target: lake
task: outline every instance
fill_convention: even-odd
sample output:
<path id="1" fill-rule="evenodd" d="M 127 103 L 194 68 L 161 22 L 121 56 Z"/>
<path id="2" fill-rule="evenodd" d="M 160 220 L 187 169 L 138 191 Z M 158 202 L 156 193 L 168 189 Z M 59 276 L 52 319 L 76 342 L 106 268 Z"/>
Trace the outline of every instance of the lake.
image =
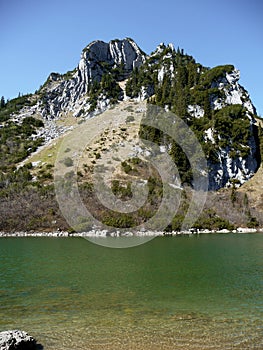
<path id="1" fill-rule="evenodd" d="M 177 349 L 186 350 L 221 349 L 263 349 L 263 233 L 255 234 L 205 234 L 193 236 L 159 237 L 143 245 L 125 249 L 112 249 L 96 245 L 82 238 L 0 238 L 0 331 L 10 329 L 22 329 L 34 336 L 44 346 L 44 350 L 102 350 L 128 349 L 144 350 Z"/>

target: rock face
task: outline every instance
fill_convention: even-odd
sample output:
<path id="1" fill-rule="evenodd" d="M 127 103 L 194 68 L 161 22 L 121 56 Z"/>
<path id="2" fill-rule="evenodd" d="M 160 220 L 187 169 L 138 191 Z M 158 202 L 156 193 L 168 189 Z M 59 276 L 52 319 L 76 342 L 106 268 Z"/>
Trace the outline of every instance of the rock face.
<path id="1" fill-rule="evenodd" d="M 51 73 L 46 81 L 37 93 L 37 101 L 29 107 L 25 106 L 15 118 L 15 121 L 34 115 L 42 116 L 46 128 L 41 129 L 33 138 L 39 137 L 43 137 L 46 142 L 59 136 L 69 129 L 66 127 L 58 127 L 55 122 L 60 117 L 71 114 L 75 117 L 80 117 L 88 118 L 104 111 L 109 107 L 112 97 L 103 91 L 98 91 L 98 85 L 101 81 L 102 77 L 107 75 L 112 77 L 114 83 L 118 88 L 118 82 L 126 79 L 135 68 L 139 68 L 146 59 L 146 55 L 131 38 L 127 38 L 122 40 L 113 40 L 108 43 L 98 40 L 91 43 L 83 49 L 79 64 L 75 69 L 64 74 Z M 116 100 L 123 100 L 125 93 L 121 89 Z"/>
<path id="2" fill-rule="evenodd" d="M 232 105 L 239 105 L 243 107 L 246 112 L 246 118 L 249 120 L 248 131 L 249 136 L 246 143 L 244 143 L 241 137 L 239 141 L 241 147 L 249 148 L 249 151 L 246 156 L 231 156 L 231 144 L 219 148 L 218 157 L 218 161 L 215 165 L 208 161 L 208 165 L 210 169 L 209 180 L 210 189 L 217 190 L 223 187 L 231 186 L 231 182 L 236 181 L 237 186 L 241 185 L 252 177 L 260 166 L 259 144 L 256 127 L 256 121 L 254 117 L 256 114 L 256 110 L 252 103 L 246 90 L 238 83 L 240 76 L 240 72 L 235 68 L 231 73 L 227 73 L 217 82 L 212 86 L 223 92 L 223 97 L 211 100 L 211 106 L 214 111 L 219 110 Z M 212 128 L 212 134 L 218 134 L 217 130 Z"/>
<path id="3" fill-rule="evenodd" d="M 244 106 L 249 113 L 256 114 L 256 110 L 251 101 L 247 92 L 239 83 L 240 75 L 240 71 L 235 68 L 234 67 L 232 71 L 220 77 L 216 81 L 212 81 L 211 88 L 215 88 L 223 92 L 223 98 L 215 98 L 211 100 L 212 109 L 216 110 L 220 109 L 227 105 L 231 105 L 238 104 Z"/>
<path id="4" fill-rule="evenodd" d="M 246 158 L 239 157 L 235 159 L 231 158 L 227 149 L 222 149 L 218 155 L 219 161 L 218 163 L 214 163 L 208 162 L 209 174 L 209 190 L 217 190 L 224 187 L 231 187 L 233 182 L 236 181 L 236 186 L 238 187 L 250 179 L 254 175 L 258 168 L 257 151 L 254 143 L 251 148 L 251 152 Z M 250 142 L 255 142 L 254 138 L 252 137 Z"/>
<path id="5" fill-rule="evenodd" d="M 71 111 L 74 116 L 86 115 L 90 113 L 95 114 L 103 111 L 108 107 L 110 100 L 102 93 L 99 97 L 95 108 L 91 111 L 92 100 L 86 96 L 94 83 L 99 83 L 104 75 L 111 74 L 115 69 L 115 80 L 125 80 L 135 68 L 140 66 L 145 60 L 146 56 L 132 39 L 125 39 L 123 40 L 114 40 L 107 43 L 100 41 L 95 41 L 88 45 L 82 52 L 80 61 L 78 67 L 71 72 L 66 73 L 66 75 L 60 75 L 55 73 L 51 73 L 41 92 L 43 96 L 42 101 L 37 107 L 44 118 L 49 119 L 60 117 L 61 113 Z"/>
<path id="6" fill-rule="evenodd" d="M 136 67 L 140 67 L 145 60 L 145 55 L 139 48 L 135 42 L 130 39 L 125 39 L 123 40 L 114 40 L 107 43 L 100 41 L 95 41 L 88 45 L 82 52 L 81 59 L 78 66 L 78 71 L 76 75 L 79 77 L 81 82 L 85 83 L 81 85 L 85 90 L 83 91 L 87 92 L 87 88 L 94 80 L 101 81 L 101 77 L 105 72 L 105 68 L 112 69 L 119 67 L 123 64 L 123 78 L 127 78 L 134 69 Z"/>
<path id="7" fill-rule="evenodd" d="M 218 163 L 212 163 L 208 159 L 208 166 L 210 170 L 209 175 L 209 189 L 213 190 L 217 190 L 221 188 L 231 186 L 234 180 L 237 186 L 241 185 L 252 177 L 255 173 L 260 165 L 259 146 L 256 128 L 256 121 L 254 117 L 256 114 L 256 110 L 251 101 L 248 93 L 239 83 L 240 75 L 240 71 L 235 68 L 230 72 L 226 73 L 211 83 L 211 89 L 217 89 L 221 94 L 220 98 L 216 97 L 210 99 L 211 110 L 218 111 L 228 106 L 235 105 L 239 105 L 243 107 L 246 112 L 246 117 L 249 121 L 248 131 L 249 135 L 246 145 L 244 145 L 241 137 L 239 141 L 241 147 L 249 147 L 249 153 L 245 156 L 231 156 L 231 144 L 219 148 L 218 153 Z M 220 135 L 216 128 L 211 128 L 211 135 L 217 134 L 221 137 L 226 135 Z"/>
<path id="8" fill-rule="evenodd" d="M 12 330 L 8 331 L 0 332 L 0 350 L 33 350 L 40 349 L 40 348 L 37 344 L 36 340 L 25 332 L 24 331 L 16 330 Z"/>

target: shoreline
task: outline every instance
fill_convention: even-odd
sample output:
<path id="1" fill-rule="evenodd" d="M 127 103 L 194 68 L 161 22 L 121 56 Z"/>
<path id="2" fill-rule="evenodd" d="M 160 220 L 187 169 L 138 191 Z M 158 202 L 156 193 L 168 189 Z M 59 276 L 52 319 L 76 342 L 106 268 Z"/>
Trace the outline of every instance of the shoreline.
<path id="1" fill-rule="evenodd" d="M 9 237 L 53 237 L 58 238 L 69 237 L 92 238 L 108 238 L 131 237 L 166 237 L 188 235 L 213 234 L 241 233 L 263 233 L 263 228 L 245 228 L 241 227 L 231 231 L 226 229 L 218 230 L 206 230 L 208 229 L 200 230 L 178 231 L 167 232 L 161 231 L 138 231 L 134 232 L 130 231 L 120 233 L 118 230 L 114 231 L 103 230 L 93 229 L 89 231 L 85 232 L 81 232 L 71 233 L 67 231 L 59 231 L 61 230 L 47 232 L 39 231 L 24 231 L 10 232 L 0 231 L 0 238 Z"/>

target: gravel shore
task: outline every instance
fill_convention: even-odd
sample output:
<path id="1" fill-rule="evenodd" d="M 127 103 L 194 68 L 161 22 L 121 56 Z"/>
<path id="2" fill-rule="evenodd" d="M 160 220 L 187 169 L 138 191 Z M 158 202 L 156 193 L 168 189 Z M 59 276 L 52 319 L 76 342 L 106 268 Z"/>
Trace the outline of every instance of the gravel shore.
<path id="1" fill-rule="evenodd" d="M 94 229 L 87 232 L 81 232 L 71 233 L 67 231 L 39 232 L 35 232 L 31 231 L 27 232 L 0 232 L 0 238 L 3 237 L 85 237 L 121 237 L 156 237 L 161 236 L 163 237 L 168 236 L 187 235 L 207 233 L 250 233 L 263 232 L 263 228 L 256 228 L 258 229 L 250 228 L 246 228 L 240 227 L 235 230 L 231 231 L 225 229 L 217 231 L 215 230 L 200 230 L 178 231 L 167 232 L 159 231 L 139 231 L 135 232 L 129 231 L 120 233 L 118 230 L 114 231 L 102 230 L 96 230 Z"/>

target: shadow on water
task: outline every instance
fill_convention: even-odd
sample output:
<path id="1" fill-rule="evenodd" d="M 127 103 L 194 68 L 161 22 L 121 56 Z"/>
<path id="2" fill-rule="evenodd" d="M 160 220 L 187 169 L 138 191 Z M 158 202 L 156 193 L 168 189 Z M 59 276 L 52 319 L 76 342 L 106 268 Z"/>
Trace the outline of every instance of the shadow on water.
<path id="1" fill-rule="evenodd" d="M 16 348 L 10 347 L 10 350 L 14 349 L 21 350 L 44 350 L 44 349 L 43 345 L 38 343 L 34 344 L 30 343 L 22 343 L 24 342 L 21 343 L 18 345 L 14 347 Z"/>
<path id="2" fill-rule="evenodd" d="M 24 344 L 22 343 L 18 345 L 13 348 L 12 346 L 8 349 L 13 350 L 13 349 L 20 350 L 44 350 L 44 346 L 41 344 L 24 343 Z"/>

